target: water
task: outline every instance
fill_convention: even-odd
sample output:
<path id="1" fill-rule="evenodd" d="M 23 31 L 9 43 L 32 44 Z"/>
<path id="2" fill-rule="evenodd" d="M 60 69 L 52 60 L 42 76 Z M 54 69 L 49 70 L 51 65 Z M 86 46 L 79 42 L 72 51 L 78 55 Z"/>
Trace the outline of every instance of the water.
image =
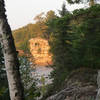
<path id="1" fill-rule="evenodd" d="M 37 66 L 35 70 L 34 75 L 38 80 L 37 85 L 40 86 L 42 85 L 41 78 L 44 79 L 45 83 L 45 85 L 48 84 L 52 83 L 52 79 L 49 78 L 50 72 L 52 72 L 53 69 L 50 67 L 41 66 Z"/>

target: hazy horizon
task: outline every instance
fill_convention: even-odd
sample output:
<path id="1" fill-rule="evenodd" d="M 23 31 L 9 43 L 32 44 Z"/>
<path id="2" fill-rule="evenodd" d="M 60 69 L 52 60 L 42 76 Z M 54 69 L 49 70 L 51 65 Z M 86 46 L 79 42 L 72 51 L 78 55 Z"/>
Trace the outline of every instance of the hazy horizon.
<path id="1" fill-rule="evenodd" d="M 26 25 L 30 23 L 33 23 L 34 22 L 33 18 L 34 20 L 34 17 L 42 12 L 46 12 L 50 10 L 52 10 L 56 12 L 56 14 L 58 10 L 62 8 L 61 7 L 64 1 L 65 3 L 66 1 L 66 8 L 70 11 L 74 10 L 75 8 L 79 9 L 77 8 L 83 7 L 83 5 L 74 5 L 72 6 L 67 4 L 66 0 L 41 0 L 43 1 L 39 0 L 34 1 L 32 0 L 25 0 L 27 1 L 23 0 L 18 1 L 20 0 L 7 0 L 5 1 L 6 7 L 7 12 L 6 12 L 9 24 L 10 24 L 12 30 L 14 30 Z"/>

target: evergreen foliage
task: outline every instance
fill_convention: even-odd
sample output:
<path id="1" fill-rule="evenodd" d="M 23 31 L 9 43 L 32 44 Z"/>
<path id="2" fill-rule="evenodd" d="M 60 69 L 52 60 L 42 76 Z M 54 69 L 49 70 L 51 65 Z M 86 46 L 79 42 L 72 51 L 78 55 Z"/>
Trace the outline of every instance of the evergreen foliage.
<path id="1" fill-rule="evenodd" d="M 64 4 L 63 2 L 62 9 L 60 10 L 58 10 L 61 17 L 62 17 L 69 13 L 67 9 L 66 8 L 65 2 Z"/>
<path id="2" fill-rule="evenodd" d="M 68 20 L 65 19 L 67 18 L 59 18 L 55 20 L 56 26 L 55 25 L 56 30 L 55 34 L 53 36 L 54 40 L 53 38 L 53 42 L 52 40 L 50 44 L 51 48 L 51 52 L 53 53 L 53 59 L 54 63 L 53 61 L 54 67 L 53 65 L 54 70 L 52 76 L 53 74 L 53 77 L 57 78 L 56 80 L 57 82 L 53 82 L 55 83 L 59 82 L 57 83 L 60 84 L 63 80 L 64 82 L 64 77 L 66 77 L 66 74 L 63 73 L 67 73 L 67 69 L 66 71 L 67 66 L 66 66 L 68 62 L 67 61 L 68 57 L 69 53 L 68 55 L 69 44 L 66 44 L 66 40 L 67 36 L 68 33 L 67 33 L 66 29 L 70 28 L 68 26 L 67 28 Z M 55 76 L 59 76 L 60 77 L 55 77 Z M 62 73 L 64 74 L 61 74 Z"/>
<path id="3" fill-rule="evenodd" d="M 70 4 L 75 4 L 76 2 L 76 4 L 89 2 L 90 7 L 91 6 L 95 5 L 95 3 L 99 0 L 65 0 Z"/>
<path id="4" fill-rule="evenodd" d="M 75 10 L 71 15 L 70 13 L 62 17 L 59 17 L 55 19 L 50 23 L 48 25 L 49 28 L 52 29 L 51 36 L 49 42 L 51 48 L 50 52 L 51 51 L 53 55 L 53 67 L 54 69 L 52 73 L 51 72 L 51 76 L 54 80 L 53 81 L 53 88 L 55 91 L 59 91 L 59 85 L 60 87 L 71 71 L 84 67 L 89 68 L 96 69 L 100 68 L 100 58 L 99 60 L 100 54 L 100 5 L 96 5 L 86 9 Z"/>

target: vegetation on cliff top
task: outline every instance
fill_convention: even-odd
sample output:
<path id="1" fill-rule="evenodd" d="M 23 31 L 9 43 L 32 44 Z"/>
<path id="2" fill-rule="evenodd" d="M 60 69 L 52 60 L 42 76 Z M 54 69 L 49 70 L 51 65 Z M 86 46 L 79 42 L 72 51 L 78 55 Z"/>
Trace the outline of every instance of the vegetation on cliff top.
<path id="1" fill-rule="evenodd" d="M 37 22 L 33 24 L 29 24 L 19 29 L 13 31 L 14 41 L 15 39 L 15 44 L 17 49 L 22 50 L 25 52 L 29 52 L 29 39 L 36 37 L 40 37 L 48 39 L 47 28 L 46 22 L 49 20 L 51 20 L 56 17 L 55 12 L 51 10 L 50 11 L 49 10 L 45 16 L 44 13 L 42 13 L 36 16 L 36 17 L 33 19 Z"/>

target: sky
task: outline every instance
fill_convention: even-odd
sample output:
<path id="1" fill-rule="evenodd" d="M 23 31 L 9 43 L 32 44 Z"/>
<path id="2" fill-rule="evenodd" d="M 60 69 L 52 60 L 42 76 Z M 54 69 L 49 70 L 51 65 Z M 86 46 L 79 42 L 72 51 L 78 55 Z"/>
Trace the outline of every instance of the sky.
<path id="1" fill-rule="evenodd" d="M 74 5 L 72 6 L 67 4 L 67 2 L 64 0 L 5 0 L 6 8 L 7 11 L 6 12 L 9 24 L 10 24 L 12 30 L 14 30 L 26 25 L 30 23 L 33 23 L 34 22 L 33 18 L 34 20 L 34 17 L 42 12 L 46 12 L 50 10 L 54 10 L 57 13 L 58 10 L 62 8 L 61 7 L 64 1 L 65 2 L 66 2 L 66 6 L 69 11 L 71 11 L 75 9 L 76 7 L 77 9 L 82 7 L 85 5 Z"/>

